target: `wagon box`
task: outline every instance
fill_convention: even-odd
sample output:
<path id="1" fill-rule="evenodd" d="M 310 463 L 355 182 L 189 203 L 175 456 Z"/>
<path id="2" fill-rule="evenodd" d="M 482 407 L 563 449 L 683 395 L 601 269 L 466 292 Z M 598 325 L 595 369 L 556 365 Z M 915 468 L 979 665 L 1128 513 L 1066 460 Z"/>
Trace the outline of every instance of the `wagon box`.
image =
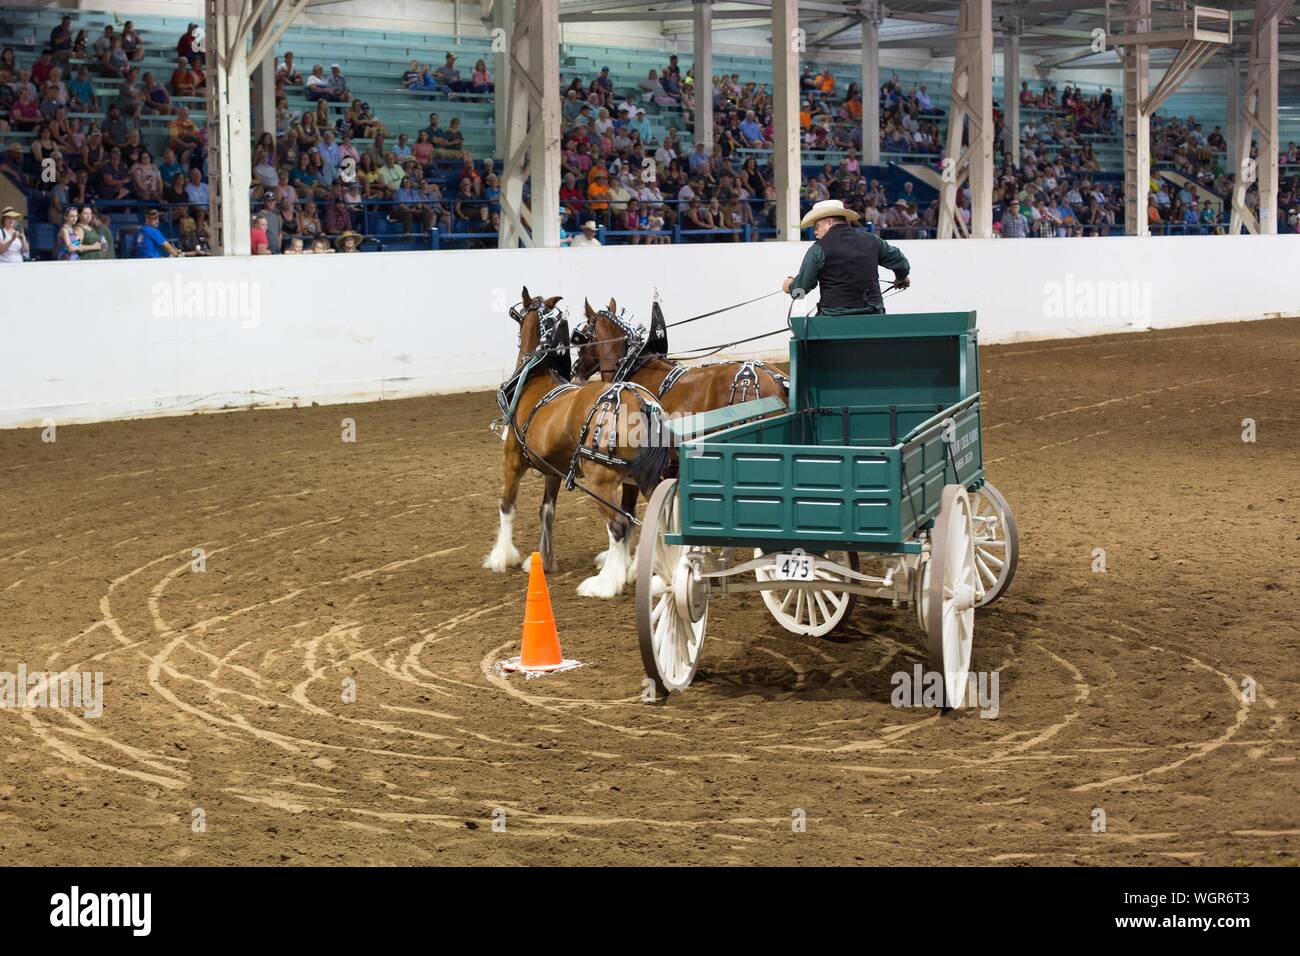
<path id="1" fill-rule="evenodd" d="M 772 397 L 699 414 L 671 430 L 681 439 L 679 477 L 662 482 L 649 501 L 638 550 L 636 611 L 642 663 L 661 694 L 689 686 L 698 666 L 712 599 L 739 592 L 758 592 L 776 621 L 789 632 L 814 637 L 826 636 L 848 617 L 859 595 L 911 606 L 926 637 L 932 670 L 942 675 L 946 705 L 962 706 L 973 645 L 974 610 L 997 600 L 1011 581 L 1018 553 L 1016 524 L 1006 500 L 984 477 L 975 312 L 959 313 L 799 317 L 791 322 L 789 405 L 783 412 Z"/>
<path id="2" fill-rule="evenodd" d="M 863 551 L 918 551 L 913 534 L 933 520 L 944 483 L 977 487 L 983 479 L 974 312 L 883 316 L 809 316 L 795 320 L 791 344 L 792 412 L 731 428 L 686 444 L 681 465 L 681 542 L 714 546 L 780 547 L 797 538 L 806 549 L 851 547 Z"/>

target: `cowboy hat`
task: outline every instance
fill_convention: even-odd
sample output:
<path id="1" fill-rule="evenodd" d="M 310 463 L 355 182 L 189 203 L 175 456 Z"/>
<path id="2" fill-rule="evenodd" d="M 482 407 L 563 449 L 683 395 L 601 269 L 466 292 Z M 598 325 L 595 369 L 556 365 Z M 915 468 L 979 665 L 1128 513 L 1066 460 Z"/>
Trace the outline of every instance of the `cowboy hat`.
<path id="1" fill-rule="evenodd" d="M 348 230 L 341 234 L 335 238 L 335 245 L 337 246 L 341 245 L 344 240 L 348 238 L 353 238 L 357 241 L 358 245 L 364 240 L 364 236 L 352 230 Z"/>
<path id="2" fill-rule="evenodd" d="M 851 223 L 858 221 L 860 217 L 858 213 L 845 207 L 841 200 L 824 200 L 816 203 L 800 222 L 800 229 L 808 228 L 821 219 L 833 217 L 841 218 Z"/>
<path id="3" fill-rule="evenodd" d="M 12 218 L 20 220 L 24 218 L 23 214 L 19 212 L 11 206 L 6 206 L 0 213 L 0 219 L 7 218 Z"/>
<path id="4" fill-rule="evenodd" d="M 592 220 L 589 220 L 581 224 L 581 228 L 585 231 L 586 230 L 596 231 L 598 227 L 596 222 Z"/>

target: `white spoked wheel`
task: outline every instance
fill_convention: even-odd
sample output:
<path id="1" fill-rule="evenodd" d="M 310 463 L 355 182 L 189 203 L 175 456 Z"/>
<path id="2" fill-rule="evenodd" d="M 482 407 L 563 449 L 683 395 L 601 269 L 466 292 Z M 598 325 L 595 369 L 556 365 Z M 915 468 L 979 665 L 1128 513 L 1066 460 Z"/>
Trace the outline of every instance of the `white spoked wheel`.
<path id="1" fill-rule="evenodd" d="M 993 484 L 986 482 L 978 489 L 970 493 L 975 544 L 975 562 L 984 593 L 977 603 L 977 607 L 984 607 L 996 601 L 1006 590 L 1013 578 L 1018 560 L 1018 529 L 1011 509 L 1005 498 Z"/>
<path id="2" fill-rule="evenodd" d="M 832 588 L 822 589 L 791 588 L 787 590 L 767 590 L 760 592 L 763 600 L 775 620 L 789 632 L 805 636 L 822 637 L 832 632 L 851 612 L 856 603 L 857 594 Z M 859 560 L 856 552 L 827 552 L 826 558 L 858 572 Z M 814 573 L 816 578 L 832 584 L 845 582 L 845 577 L 819 567 Z M 756 578 L 763 583 L 773 579 L 770 568 L 760 568 L 755 571 Z M 755 549 L 755 558 L 763 555 L 762 549 Z"/>
<path id="3" fill-rule="evenodd" d="M 919 586 L 919 612 L 925 623 L 931 669 L 942 674 L 945 707 L 961 706 L 966 699 L 967 683 L 973 648 L 974 610 L 979 590 L 978 574 L 974 559 L 974 542 L 970 498 L 964 487 L 952 483 L 943 489 L 940 509 L 934 521 L 929 559 L 924 565 Z"/>
<path id="4" fill-rule="evenodd" d="M 635 606 L 640 650 L 645 671 L 660 695 L 687 688 L 695 676 L 707 627 L 709 589 L 707 580 L 693 580 L 692 568 L 687 556 L 691 548 L 666 544 L 663 535 L 680 531 L 676 478 L 661 481 L 648 502 L 637 551 L 637 580 Z"/>

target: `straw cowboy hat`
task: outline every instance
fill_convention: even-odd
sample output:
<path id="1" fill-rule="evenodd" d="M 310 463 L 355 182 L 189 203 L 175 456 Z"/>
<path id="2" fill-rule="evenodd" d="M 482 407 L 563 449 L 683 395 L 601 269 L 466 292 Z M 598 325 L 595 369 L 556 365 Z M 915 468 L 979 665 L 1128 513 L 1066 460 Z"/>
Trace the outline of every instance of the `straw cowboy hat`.
<path id="1" fill-rule="evenodd" d="M 845 207 L 842 201 L 831 199 L 817 202 L 801 221 L 800 228 L 808 228 L 821 219 L 833 217 L 841 218 L 851 223 L 858 221 L 860 217 L 858 213 Z"/>
<path id="2" fill-rule="evenodd" d="M 23 214 L 19 212 L 11 206 L 6 206 L 0 213 L 0 219 L 9 218 L 20 220 L 24 218 Z"/>
<path id="3" fill-rule="evenodd" d="M 357 240 L 358 246 L 364 240 L 364 236 L 354 231 L 349 230 L 336 237 L 335 242 L 336 247 L 341 245 L 348 237 Z"/>
<path id="4" fill-rule="evenodd" d="M 581 224 L 581 229 L 584 230 L 597 231 L 598 227 L 596 222 L 592 220 L 589 220 Z"/>

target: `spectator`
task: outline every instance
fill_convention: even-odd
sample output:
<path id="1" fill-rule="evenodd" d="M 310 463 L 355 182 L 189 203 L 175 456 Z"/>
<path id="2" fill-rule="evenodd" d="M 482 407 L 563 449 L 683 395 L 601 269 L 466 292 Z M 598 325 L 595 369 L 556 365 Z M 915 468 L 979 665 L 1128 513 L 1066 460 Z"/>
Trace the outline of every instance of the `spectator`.
<path id="1" fill-rule="evenodd" d="M 265 216 L 259 213 L 253 219 L 250 230 L 250 247 L 252 255 L 270 255 L 271 251 L 267 229 L 267 220 Z"/>
<path id="2" fill-rule="evenodd" d="M 1021 212 L 1021 205 L 1017 200 L 1008 204 L 1001 221 L 1003 238 L 1024 238 L 1028 236 L 1028 224 Z"/>
<path id="3" fill-rule="evenodd" d="M 21 227 L 22 216 L 13 207 L 7 206 L 0 213 L 0 264 L 11 264 L 20 263 L 30 255 L 30 246 L 25 233 Z"/>
<path id="4" fill-rule="evenodd" d="M 191 204 L 202 209 L 205 215 L 210 202 L 210 192 L 208 184 L 204 182 L 201 169 L 197 167 L 191 167 L 189 171 L 188 180 L 185 187 L 186 197 Z"/>
<path id="5" fill-rule="evenodd" d="M 476 63 L 469 82 L 469 92 L 477 94 L 490 93 L 494 91 L 493 79 L 483 59 L 479 59 Z"/>
<path id="6" fill-rule="evenodd" d="M 189 59 L 181 57 L 177 59 L 176 67 L 170 79 L 173 95 L 180 97 L 189 97 L 197 95 L 204 80 L 199 72 L 191 68 Z"/>
<path id="7" fill-rule="evenodd" d="M 364 238 L 362 235 L 350 230 L 343 233 L 336 238 L 335 243 L 339 253 L 347 254 L 359 252 L 359 244 Z"/>
<path id="8" fill-rule="evenodd" d="M 115 245 L 107 214 L 103 214 L 89 206 L 84 206 L 80 209 L 79 222 L 83 240 L 90 240 L 82 246 L 81 258 L 89 260 L 106 259 L 115 259 Z"/>
<path id="9" fill-rule="evenodd" d="M 124 25 L 123 32 L 121 36 L 121 45 L 124 52 L 131 61 L 138 61 L 144 58 L 144 47 L 143 42 L 134 27 L 133 22 L 128 20 Z"/>
<path id="10" fill-rule="evenodd" d="M 180 106 L 175 118 L 168 125 L 168 139 L 169 145 L 175 152 L 182 162 L 190 162 L 190 154 L 202 145 L 202 139 L 198 129 L 190 118 L 189 109 Z"/>
<path id="11" fill-rule="evenodd" d="M 205 63 L 204 53 L 196 48 L 198 38 L 199 24 L 190 22 L 184 34 L 179 38 L 176 47 L 177 57 L 185 61 L 187 65 L 194 59 L 201 63 Z M 176 95 L 189 95 L 178 93 Z"/>
<path id="12" fill-rule="evenodd" d="M 161 200 L 162 180 L 158 169 L 153 163 L 150 153 L 145 149 L 140 155 L 139 159 L 132 167 L 130 171 L 131 188 L 136 199 L 147 202 L 156 202 Z"/>
<path id="13" fill-rule="evenodd" d="M 401 221 L 404 233 L 411 233 L 413 220 L 419 219 L 422 229 L 427 232 L 431 228 L 434 221 L 434 212 L 426 202 L 424 194 L 417 189 L 409 176 L 404 175 L 394 196 L 397 204 L 393 208 L 396 215 Z"/>
<path id="14" fill-rule="evenodd" d="M 590 247 L 599 247 L 602 245 L 596 237 L 597 231 L 597 223 L 593 220 L 589 220 L 582 223 L 580 234 L 573 237 L 568 241 L 571 248 Z"/>
<path id="15" fill-rule="evenodd" d="M 277 65 L 276 72 L 276 81 L 278 85 L 295 86 L 302 86 L 302 77 L 295 64 L 294 55 L 291 51 L 287 51 L 282 62 Z"/>

